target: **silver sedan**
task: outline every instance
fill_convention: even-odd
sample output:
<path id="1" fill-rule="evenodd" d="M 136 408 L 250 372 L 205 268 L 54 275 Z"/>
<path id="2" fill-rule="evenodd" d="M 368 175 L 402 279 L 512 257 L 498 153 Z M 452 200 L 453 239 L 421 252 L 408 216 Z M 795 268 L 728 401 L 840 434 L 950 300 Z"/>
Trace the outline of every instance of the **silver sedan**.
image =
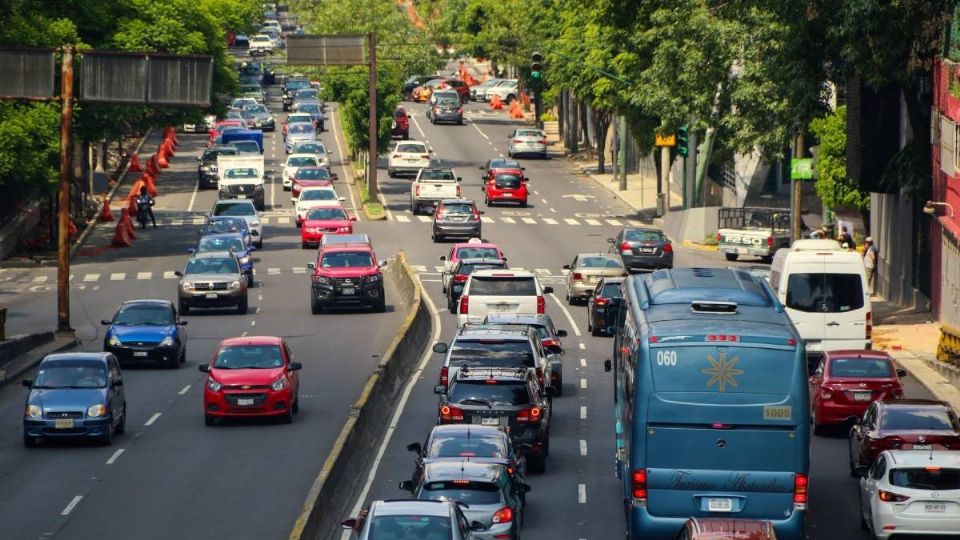
<path id="1" fill-rule="evenodd" d="M 547 139 L 545 134 L 542 130 L 526 128 L 521 128 L 514 131 L 510 138 L 508 145 L 508 156 L 515 157 L 522 155 L 533 155 L 538 156 L 543 159 L 547 159 Z"/>

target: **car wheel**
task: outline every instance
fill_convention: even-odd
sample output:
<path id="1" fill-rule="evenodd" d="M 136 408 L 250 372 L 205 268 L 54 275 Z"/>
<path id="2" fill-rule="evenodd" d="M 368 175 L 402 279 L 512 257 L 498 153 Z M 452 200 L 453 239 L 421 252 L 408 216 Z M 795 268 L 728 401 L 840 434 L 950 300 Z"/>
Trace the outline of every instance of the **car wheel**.
<path id="1" fill-rule="evenodd" d="M 178 311 L 179 311 L 181 315 L 188 315 L 190 312 L 190 307 L 185 303 L 181 300 L 178 303 Z"/>
<path id="2" fill-rule="evenodd" d="M 125 433 L 127 414 L 126 404 L 125 403 L 122 414 L 121 419 L 115 430 L 116 434 L 121 434 Z"/>
<path id="3" fill-rule="evenodd" d="M 395 172 L 393 169 L 389 169 L 388 167 L 388 177 L 393 178 L 395 178 Z"/>
<path id="4" fill-rule="evenodd" d="M 177 369 L 180 367 L 181 361 L 181 356 L 182 355 L 178 354 L 177 355 L 170 359 L 167 365 L 168 368 L 173 369 Z"/>
<path id="5" fill-rule="evenodd" d="M 111 446 L 113 442 L 113 438 L 115 429 L 112 422 L 107 426 L 107 433 L 99 438 L 99 443 L 104 446 Z"/>
<path id="6" fill-rule="evenodd" d="M 291 406 L 284 414 L 280 416 L 281 423 L 286 424 L 291 424 L 293 421 L 293 411 Z"/>
<path id="7" fill-rule="evenodd" d="M 725 257 L 727 261 L 736 261 L 738 258 L 738 254 L 734 253 L 724 253 Z"/>
<path id="8" fill-rule="evenodd" d="M 258 250 L 262 250 L 263 248 L 263 240 L 261 239 L 262 240 L 258 240 L 255 242 L 255 246 Z"/>
<path id="9" fill-rule="evenodd" d="M 566 300 L 568 304 L 568 305 L 572 306 L 576 305 L 575 298 L 575 297 L 570 296 L 569 292 L 567 292 L 566 296 Z"/>
<path id="10" fill-rule="evenodd" d="M 213 416 L 205 413 L 204 417 L 205 425 L 209 427 L 215 426 L 216 424 L 216 417 Z"/>
<path id="11" fill-rule="evenodd" d="M 39 445 L 39 439 L 36 437 L 29 436 L 25 434 L 23 436 L 23 441 L 24 447 L 29 448 L 33 448 Z"/>
<path id="12" fill-rule="evenodd" d="M 858 491 L 858 498 L 859 502 L 858 509 L 860 526 L 861 530 L 870 532 L 870 527 L 864 515 L 863 510 L 863 505 L 862 492 Z"/>
<path id="13" fill-rule="evenodd" d="M 769 264 L 772 263 L 773 257 L 771 256 L 762 256 L 761 258 L 761 262 L 765 264 Z"/>
<path id="14" fill-rule="evenodd" d="M 855 470 L 856 467 L 852 445 L 848 438 L 848 461 L 849 473 L 851 477 L 857 477 Z"/>
<path id="15" fill-rule="evenodd" d="M 548 155 L 545 151 L 542 155 L 541 153 L 541 159 L 545 160 L 548 159 Z"/>
<path id="16" fill-rule="evenodd" d="M 308 249 L 309 247 L 308 243 L 304 241 L 301 241 L 301 249 Z"/>
<path id="17" fill-rule="evenodd" d="M 254 286 L 254 277 L 252 273 L 248 274 L 247 275 L 247 282 L 248 288 L 250 288 Z"/>
<path id="18" fill-rule="evenodd" d="M 537 456 L 528 456 L 527 461 L 527 466 L 528 470 L 532 473 L 538 474 L 542 474 L 545 472 L 546 460 L 546 456 L 542 455 Z"/>
<path id="19" fill-rule="evenodd" d="M 520 204 L 520 207 L 523 208 L 527 208 L 528 206 L 528 202 L 527 200 L 523 200 Z"/>
<path id="20" fill-rule="evenodd" d="M 379 303 L 375 304 L 374 308 L 374 312 L 379 313 L 384 313 L 386 309 L 385 300 L 381 300 Z"/>
<path id="21" fill-rule="evenodd" d="M 247 314 L 248 308 L 248 298 L 245 296 L 237 306 L 237 313 L 241 315 Z"/>
<path id="22" fill-rule="evenodd" d="M 448 298 L 448 310 L 450 314 L 456 314 L 456 305 L 453 301 L 452 303 L 452 298 Z"/>
<path id="23" fill-rule="evenodd" d="M 323 309 L 315 297 L 311 297 L 311 313 L 315 315 L 323 313 Z"/>
<path id="24" fill-rule="evenodd" d="M 291 191 L 292 187 L 290 186 L 283 186 L 283 191 Z"/>
<path id="25" fill-rule="evenodd" d="M 485 197 L 484 202 L 485 206 L 491 206 L 490 203 L 490 201 L 488 197 Z"/>
<path id="26" fill-rule="evenodd" d="M 555 392 L 555 396 L 560 398 L 563 394 L 563 386 L 562 377 L 558 377 L 554 386 L 553 387 Z"/>

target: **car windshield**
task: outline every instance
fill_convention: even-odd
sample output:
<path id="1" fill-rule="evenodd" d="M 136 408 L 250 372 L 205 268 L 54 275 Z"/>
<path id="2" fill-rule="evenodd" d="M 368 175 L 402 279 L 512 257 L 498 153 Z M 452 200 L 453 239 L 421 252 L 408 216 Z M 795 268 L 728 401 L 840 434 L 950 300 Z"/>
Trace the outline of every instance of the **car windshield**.
<path id="1" fill-rule="evenodd" d="M 631 242 L 658 242 L 663 238 L 659 231 L 628 229 L 623 234 L 624 241 Z"/>
<path id="2" fill-rule="evenodd" d="M 257 169 L 251 168 L 239 168 L 235 169 L 229 169 L 224 172 L 225 178 L 232 179 L 236 179 L 257 178 L 259 177 Z"/>
<path id="3" fill-rule="evenodd" d="M 421 179 L 434 180 L 455 180 L 455 176 L 453 172 L 449 170 L 425 169 L 421 171 L 420 176 Z"/>
<path id="4" fill-rule="evenodd" d="M 317 90 L 311 89 L 304 89 L 298 91 L 295 95 L 295 99 L 302 101 L 303 100 L 318 99 L 318 94 Z"/>
<path id="5" fill-rule="evenodd" d="M 212 234 L 230 232 L 238 232 L 246 233 L 247 231 L 246 222 L 242 219 L 237 219 L 224 218 L 220 219 L 214 219 L 208 222 L 205 233 Z"/>
<path id="6" fill-rule="evenodd" d="M 339 207 L 329 208 L 320 207 L 311 209 L 307 214 L 306 219 L 309 220 L 345 220 L 347 217 L 343 209 Z"/>
<path id="7" fill-rule="evenodd" d="M 533 350 L 529 342 L 525 340 L 501 340 L 491 339 L 474 341 L 458 340 L 450 353 L 449 359 L 451 365 L 470 365 L 492 367 L 534 367 L 534 361 Z"/>
<path id="8" fill-rule="evenodd" d="M 223 155 L 224 156 L 235 155 L 239 154 L 236 148 L 221 148 L 214 150 L 205 150 L 202 157 L 202 161 L 214 161 L 219 156 Z"/>
<path id="9" fill-rule="evenodd" d="M 419 495 L 419 499 L 455 501 L 469 505 L 493 505 L 502 502 L 499 488 L 496 484 L 487 482 L 476 482 L 464 480 L 455 480 L 440 482 L 429 482 L 425 484 Z"/>
<path id="10" fill-rule="evenodd" d="M 115 315 L 111 324 L 125 326 L 168 326 L 174 324 L 174 316 L 173 311 L 170 306 L 152 305 L 142 305 L 132 305 L 121 308 Z"/>
<path id="11" fill-rule="evenodd" d="M 310 103 L 312 104 L 302 104 L 297 107 L 299 112 L 309 113 L 313 115 L 320 113 L 320 109 L 319 105 Z"/>
<path id="12" fill-rule="evenodd" d="M 213 212 L 215 216 L 256 216 L 256 209 L 252 204 L 246 203 L 224 203 L 216 205 Z"/>
<path id="13" fill-rule="evenodd" d="M 443 204 L 441 211 L 441 215 L 469 215 L 473 214 L 473 205 L 468 203 L 450 203 L 446 204 Z"/>
<path id="14" fill-rule="evenodd" d="M 830 364 L 829 371 L 830 376 L 835 377 L 876 378 L 890 378 L 893 376 L 891 366 L 889 361 L 885 359 L 843 358 L 833 358 Z"/>
<path id="15" fill-rule="evenodd" d="M 80 361 L 76 360 L 64 361 L 52 360 L 42 363 L 38 371 L 32 387 L 52 389 L 61 388 L 105 388 L 107 381 L 107 373 L 103 364 L 96 361 Z"/>
<path id="16" fill-rule="evenodd" d="M 236 237 L 223 238 L 221 237 L 204 237 L 199 242 L 197 251 L 201 253 L 213 251 L 230 251 L 241 252 L 245 250 L 245 244 L 242 238 Z"/>
<path id="17" fill-rule="evenodd" d="M 294 166 L 298 167 L 303 166 L 319 166 L 318 162 L 316 158 L 312 156 L 306 156 L 302 157 L 292 157 L 287 160 L 287 166 Z"/>
<path id="18" fill-rule="evenodd" d="M 516 380 L 501 380 L 491 379 L 480 381 L 463 381 L 455 382 L 450 389 L 447 398 L 448 402 L 466 405 L 480 403 L 511 405 L 530 405 L 530 396 L 525 382 Z"/>
<path id="19" fill-rule="evenodd" d="M 247 105 L 246 108 L 249 112 L 256 114 L 268 114 L 269 112 L 267 108 L 263 105 Z"/>
<path id="20" fill-rule="evenodd" d="M 944 408 L 936 407 L 892 407 L 884 412 L 879 426 L 881 430 L 900 431 L 918 430 L 923 431 L 960 431 L 955 417 Z"/>
<path id="21" fill-rule="evenodd" d="M 259 94 L 261 91 L 261 87 L 254 85 L 247 85 L 239 87 L 242 94 Z"/>
<path id="22" fill-rule="evenodd" d="M 308 153 L 325 154 L 326 152 L 325 148 L 322 144 L 318 143 L 300 143 L 295 146 L 294 151 L 296 153 Z"/>
<path id="23" fill-rule="evenodd" d="M 293 124 L 312 124 L 313 118 L 308 114 L 295 113 L 287 116 L 287 122 L 292 125 Z"/>
<path id="24" fill-rule="evenodd" d="M 212 366 L 218 369 L 269 369 L 283 367 L 283 361 L 280 347 L 276 345 L 244 345 L 224 347 L 219 350 Z"/>
<path id="25" fill-rule="evenodd" d="M 416 144 L 411 144 L 398 144 L 397 147 L 396 152 L 401 153 L 409 153 L 426 154 L 427 152 L 426 147 L 422 145 Z"/>
<path id="26" fill-rule="evenodd" d="M 473 276 L 470 285 L 470 295 L 483 296 L 537 296 L 537 288 L 533 277 L 501 277 L 493 276 L 489 277 L 485 276 L 483 277 Z"/>
<path id="27" fill-rule="evenodd" d="M 454 537 L 450 517 L 432 515 L 428 516 L 405 513 L 401 515 L 379 515 L 374 517 L 370 524 L 367 538 L 381 540 L 414 540 L 423 539 L 450 540 Z"/>
<path id="28" fill-rule="evenodd" d="M 330 174 L 328 170 L 321 168 L 299 168 L 295 175 L 296 179 L 313 180 L 331 179 Z"/>
<path id="29" fill-rule="evenodd" d="M 225 257 L 219 258 L 193 258 L 188 261 L 185 268 L 184 274 L 237 274 L 240 272 L 237 263 L 234 259 Z"/>
<path id="30" fill-rule="evenodd" d="M 297 123 L 291 125 L 288 130 L 288 133 L 293 134 L 310 134 L 315 133 L 315 131 L 311 124 L 305 123 Z"/>
<path id="31" fill-rule="evenodd" d="M 365 252 L 337 252 L 333 253 L 328 253 L 323 256 L 321 263 L 321 268 L 332 268 L 369 267 L 373 266 L 371 254 Z"/>
<path id="32" fill-rule="evenodd" d="M 442 97 L 437 100 L 437 105 L 443 107 L 458 107 L 460 104 L 458 100 L 454 98 L 450 97 Z"/>
<path id="33" fill-rule="evenodd" d="M 296 80 L 291 80 L 286 83 L 286 89 L 289 91 L 293 91 L 299 89 L 304 88 L 309 86 L 309 81 L 300 79 Z"/>
<path id="34" fill-rule="evenodd" d="M 426 452 L 426 457 L 430 458 L 443 457 L 468 457 L 507 458 L 508 451 L 504 438 L 486 437 L 472 433 L 468 435 L 434 436 L 429 447 Z"/>
<path id="35" fill-rule="evenodd" d="M 889 479 L 892 486 L 910 489 L 938 491 L 960 490 L 960 469 L 950 468 L 942 468 L 935 466 L 920 468 L 902 468 L 890 470 Z"/>
<path id="36" fill-rule="evenodd" d="M 512 189 L 519 188 L 521 183 L 521 179 L 519 176 L 512 174 L 499 174 L 496 176 L 495 185 L 499 188 L 505 188 Z"/>
<path id="37" fill-rule="evenodd" d="M 458 249 L 457 254 L 457 259 L 482 258 L 500 259 L 501 256 L 497 248 L 493 247 L 463 247 Z"/>
<path id="38" fill-rule="evenodd" d="M 596 257 L 581 257 L 578 266 L 582 268 L 621 268 L 623 267 L 622 263 L 618 260 L 606 257 L 598 256 Z"/>
<path id="39" fill-rule="evenodd" d="M 313 189 L 302 191 L 300 195 L 300 201 L 320 201 L 337 200 L 338 198 L 335 191 L 327 189 Z"/>

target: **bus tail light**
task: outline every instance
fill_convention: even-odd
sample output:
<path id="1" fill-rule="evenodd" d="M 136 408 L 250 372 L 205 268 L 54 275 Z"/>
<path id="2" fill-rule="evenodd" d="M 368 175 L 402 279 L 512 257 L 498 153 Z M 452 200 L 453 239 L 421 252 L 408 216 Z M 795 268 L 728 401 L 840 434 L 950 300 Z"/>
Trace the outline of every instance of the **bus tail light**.
<path id="1" fill-rule="evenodd" d="M 805 510 L 807 505 L 808 497 L 808 486 L 809 482 L 807 474 L 802 473 L 798 473 L 795 475 L 794 498 L 794 506 L 795 510 Z"/>
<path id="2" fill-rule="evenodd" d="M 469 308 L 469 300 L 467 295 L 462 295 L 460 299 L 459 310 L 459 314 L 468 314 Z"/>
<path id="3" fill-rule="evenodd" d="M 463 410 L 459 408 L 448 405 L 444 405 L 440 407 L 441 424 L 442 423 L 462 422 L 464 419 Z"/>
<path id="4" fill-rule="evenodd" d="M 544 296 L 540 295 L 538 295 L 537 300 L 537 313 L 540 314 L 544 314 L 545 312 L 545 300 Z"/>
<path id="5" fill-rule="evenodd" d="M 645 506 L 647 499 L 647 473 L 646 469 L 637 469 L 632 472 L 631 481 L 632 502 L 634 506 Z"/>

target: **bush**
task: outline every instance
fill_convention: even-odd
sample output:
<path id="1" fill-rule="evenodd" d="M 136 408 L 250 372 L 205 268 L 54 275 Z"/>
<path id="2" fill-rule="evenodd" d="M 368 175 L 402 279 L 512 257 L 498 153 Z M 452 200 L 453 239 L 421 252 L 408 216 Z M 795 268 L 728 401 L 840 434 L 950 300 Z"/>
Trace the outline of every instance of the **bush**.
<path id="1" fill-rule="evenodd" d="M 558 120 L 557 116 L 552 113 L 553 112 L 548 111 L 541 114 L 540 119 L 543 122 L 553 122 Z"/>

